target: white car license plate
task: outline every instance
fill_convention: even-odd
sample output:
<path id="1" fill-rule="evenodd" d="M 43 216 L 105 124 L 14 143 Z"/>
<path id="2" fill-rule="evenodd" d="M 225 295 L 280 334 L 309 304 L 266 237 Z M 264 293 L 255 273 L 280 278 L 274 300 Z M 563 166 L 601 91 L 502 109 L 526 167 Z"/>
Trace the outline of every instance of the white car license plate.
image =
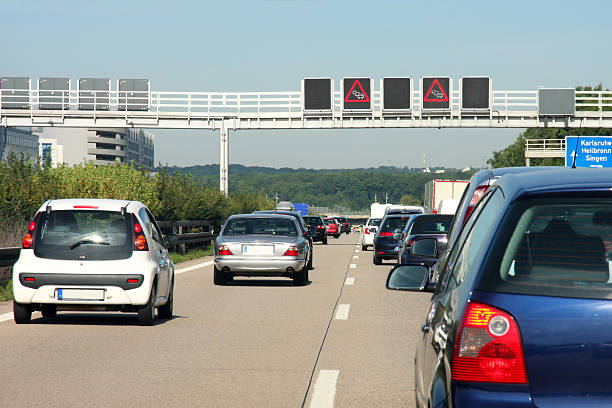
<path id="1" fill-rule="evenodd" d="M 56 298 L 59 300 L 83 300 L 100 301 L 104 300 L 104 293 L 105 291 L 101 289 L 97 290 L 93 289 L 56 289 Z"/>
<path id="2" fill-rule="evenodd" d="M 270 245 L 243 245 L 242 248 L 242 254 L 245 255 L 273 255 L 274 253 L 274 247 Z"/>

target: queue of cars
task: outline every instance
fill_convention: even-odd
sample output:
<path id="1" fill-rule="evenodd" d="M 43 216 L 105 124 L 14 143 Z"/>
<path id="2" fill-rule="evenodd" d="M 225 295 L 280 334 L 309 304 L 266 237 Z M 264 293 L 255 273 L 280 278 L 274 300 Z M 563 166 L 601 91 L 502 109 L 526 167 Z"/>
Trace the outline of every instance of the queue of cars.
<path id="1" fill-rule="evenodd" d="M 608 366 L 612 359 L 608 352 L 611 330 L 612 310 L 609 306 L 612 287 L 612 169 L 534 169 L 524 168 L 488 170 L 475 173 L 461 200 L 447 238 L 448 248 L 442 251 L 435 237 L 415 236 L 408 251 L 414 255 L 438 260 L 433 264 L 415 259 L 394 267 L 387 278 L 387 288 L 394 290 L 427 291 L 433 293 L 419 336 L 415 362 L 415 394 L 418 407 L 570 407 L 608 406 L 612 398 Z"/>

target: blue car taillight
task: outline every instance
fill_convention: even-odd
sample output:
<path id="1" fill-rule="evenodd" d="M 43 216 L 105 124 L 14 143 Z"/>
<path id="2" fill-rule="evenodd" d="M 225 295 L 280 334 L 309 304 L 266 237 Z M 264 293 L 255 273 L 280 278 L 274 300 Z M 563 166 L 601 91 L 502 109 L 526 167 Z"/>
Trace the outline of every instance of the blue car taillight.
<path id="1" fill-rule="evenodd" d="M 499 309 L 480 303 L 470 302 L 467 306 L 460 326 L 457 335 L 452 366 L 452 379 L 457 381 L 503 383 L 527 384 L 526 366 L 519 328 L 513 317 L 509 314 Z"/>

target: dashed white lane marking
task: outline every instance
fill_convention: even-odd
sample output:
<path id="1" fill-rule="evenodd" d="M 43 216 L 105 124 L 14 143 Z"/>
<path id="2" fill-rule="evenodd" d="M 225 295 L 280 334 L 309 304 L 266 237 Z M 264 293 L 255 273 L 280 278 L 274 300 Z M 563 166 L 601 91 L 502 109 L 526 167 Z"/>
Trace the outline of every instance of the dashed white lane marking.
<path id="1" fill-rule="evenodd" d="M 350 304 L 339 304 L 338 307 L 335 319 L 340 320 L 347 320 L 350 308 Z"/>
<path id="2" fill-rule="evenodd" d="M 175 274 L 179 274 L 197 269 L 204 267 L 206 267 L 214 264 L 214 261 L 208 261 L 203 263 L 202 263 L 183 268 L 175 270 Z"/>
<path id="3" fill-rule="evenodd" d="M 314 390 L 310 404 L 310 408 L 332 408 L 334 405 L 334 401 L 336 390 L 336 385 L 339 373 L 339 370 L 320 370 L 317 380 L 314 386 Z"/>
<path id="4" fill-rule="evenodd" d="M 356 264 L 350 264 L 349 268 L 352 269 L 356 269 L 357 265 L 356 267 Z"/>
<path id="5" fill-rule="evenodd" d="M 5 313 L 0 315 L 0 322 L 8 321 L 9 320 L 13 320 L 13 313 L 11 312 L 7 313 Z"/>
<path id="6" fill-rule="evenodd" d="M 354 254 L 353 259 L 357 259 L 360 257 L 356 255 L 355 256 Z"/>
<path id="7" fill-rule="evenodd" d="M 354 277 L 347 277 L 345 281 L 345 285 L 354 285 L 355 279 Z"/>

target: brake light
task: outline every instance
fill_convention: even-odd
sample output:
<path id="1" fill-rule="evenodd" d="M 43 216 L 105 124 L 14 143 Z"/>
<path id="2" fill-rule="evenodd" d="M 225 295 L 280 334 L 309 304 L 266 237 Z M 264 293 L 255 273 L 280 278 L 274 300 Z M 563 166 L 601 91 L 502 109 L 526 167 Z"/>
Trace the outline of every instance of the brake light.
<path id="1" fill-rule="evenodd" d="M 393 236 L 393 233 L 389 231 L 384 231 L 379 233 L 380 236 Z"/>
<path id="2" fill-rule="evenodd" d="M 367 228 L 365 228 L 365 232 L 364 233 L 369 235 L 370 233 L 369 229 Z"/>
<path id="3" fill-rule="evenodd" d="M 29 249 L 32 245 L 33 240 L 32 237 L 30 233 L 28 233 L 24 236 L 23 240 L 22 245 L 24 249 Z"/>
<path id="4" fill-rule="evenodd" d="M 98 209 L 98 206 L 88 205 L 74 205 L 73 208 L 76 209 Z"/>
<path id="5" fill-rule="evenodd" d="M 144 234 L 143 235 L 143 230 L 136 217 L 133 213 L 132 215 L 134 227 L 134 249 L 138 251 L 143 251 L 148 250 L 148 246 L 146 238 Z"/>
<path id="6" fill-rule="evenodd" d="M 284 254 L 283 256 L 298 256 L 299 254 L 296 246 L 290 246 Z"/>
<path id="7" fill-rule="evenodd" d="M 33 220 L 29 225 L 28 228 L 28 230 L 29 232 L 33 232 L 35 228 L 36 224 Z"/>
<path id="8" fill-rule="evenodd" d="M 452 366 L 452 379 L 458 381 L 504 383 L 527 384 L 526 366 L 519 328 L 513 317 L 509 314 L 499 309 L 487 305 L 474 302 L 470 302 L 467 306 L 460 326 L 457 335 Z"/>
<path id="9" fill-rule="evenodd" d="M 127 283 L 138 283 L 139 281 L 138 279 L 130 278 L 128 278 L 127 281 Z"/>
<path id="10" fill-rule="evenodd" d="M 35 278 L 33 277 L 24 277 L 24 279 L 23 277 L 24 281 L 31 282 L 35 282 Z"/>
<path id="11" fill-rule="evenodd" d="M 411 247 L 413 243 L 413 239 L 410 239 L 408 243 L 408 247 Z"/>
<path id="12" fill-rule="evenodd" d="M 233 255 L 233 254 L 229 248 L 225 245 L 220 245 L 218 254 L 221 256 L 229 255 Z"/>
<path id="13" fill-rule="evenodd" d="M 315 228 L 320 229 L 324 229 L 324 226 L 322 225 L 317 225 L 317 227 Z"/>

